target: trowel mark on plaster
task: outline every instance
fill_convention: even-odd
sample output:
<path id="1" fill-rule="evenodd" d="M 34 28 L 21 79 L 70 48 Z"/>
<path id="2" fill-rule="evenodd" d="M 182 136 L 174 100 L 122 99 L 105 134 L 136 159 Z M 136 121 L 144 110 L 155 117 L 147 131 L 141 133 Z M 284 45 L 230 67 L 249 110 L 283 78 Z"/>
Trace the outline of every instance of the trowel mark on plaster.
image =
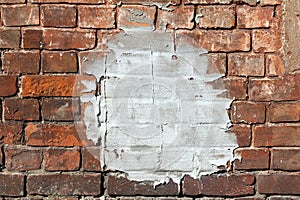
<path id="1" fill-rule="evenodd" d="M 230 121 L 226 109 L 230 105 L 231 99 L 217 97 L 225 91 L 212 88 L 208 83 L 220 78 L 224 74 L 207 74 L 208 69 L 207 52 L 203 49 L 195 48 L 186 41 L 177 41 L 176 48 L 170 33 L 162 32 L 144 31 L 140 32 L 135 30 L 134 32 L 121 33 L 108 42 L 109 51 L 105 52 L 97 51 L 86 55 L 87 62 L 83 62 L 82 71 L 87 74 L 93 74 L 100 82 L 100 77 L 105 77 L 101 82 L 101 96 L 96 97 L 92 95 L 83 96 L 81 101 L 86 104 L 83 116 L 83 120 L 87 127 L 87 136 L 96 143 L 101 138 L 103 150 L 102 155 L 102 163 L 109 170 L 114 170 L 126 172 L 129 179 L 140 180 L 151 180 L 160 182 L 170 178 L 178 182 L 182 176 L 187 174 L 196 177 L 205 174 L 216 172 L 219 165 L 225 165 L 227 161 L 233 159 L 233 151 L 237 146 L 234 135 L 225 132 Z M 87 60 L 94 56 L 94 63 Z"/>

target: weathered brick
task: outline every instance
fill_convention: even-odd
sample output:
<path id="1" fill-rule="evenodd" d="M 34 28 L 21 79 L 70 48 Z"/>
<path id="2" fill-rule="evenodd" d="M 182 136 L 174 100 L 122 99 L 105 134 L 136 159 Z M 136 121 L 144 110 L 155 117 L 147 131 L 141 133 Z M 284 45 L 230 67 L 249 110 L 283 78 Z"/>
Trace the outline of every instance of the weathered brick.
<path id="1" fill-rule="evenodd" d="M 271 30 L 253 30 L 252 43 L 254 53 L 255 52 L 275 52 L 279 50 L 282 46 L 281 37 L 281 33 L 279 30 L 275 31 Z"/>
<path id="2" fill-rule="evenodd" d="M 34 99 L 5 99 L 4 104 L 4 118 L 7 120 L 26 120 L 28 121 L 39 120 L 40 115 L 39 112 L 39 104 L 38 100 Z"/>
<path id="3" fill-rule="evenodd" d="M 43 47 L 46 49 L 62 49 L 66 50 L 71 49 L 79 49 L 81 50 L 94 48 L 96 40 L 95 33 L 95 31 L 89 30 L 80 30 L 82 31 L 74 30 L 67 30 L 49 29 L 45 29 L 43 33 Z"/>
<path id="4" fill-rule="evenodd" d="M 231 0 L 183 0 L 183 3 L 188 4 L 190 3 L 195 4 L 229 4 L 233 1 Z"/>
<path id="5" fill-rule="evenodd" d="M 25 3 L 25 0 L 0 0 L 0 3 L 10 4 L 14 4 Z"/>
<path id="6" fill-rule="evenodd" d="M 24 191 L 25 180 L 24 179 L 24 175 L 22 175 L 0 174 L 0 195 L 3 196 L 23 196 L 25 192 Z"/>
<path id="7" fill-rule="evenodd" d="M 254 142 L 254 146 L 259 147 L 263 147 L 267 146 L 270 147 L 277 146 L 281 147 L 296 146 L 300 146 L 300 140 L 299 142 L 300 132 L 300 127 L 298 126 L 291 126 L 279 125 L 277 126 L 256 126 L 253 131 Z"/>
<path id="8" fill-rule="evenodd" d="M 3 65 L 4 71 L 10 74 L 13 73 L 20 73 L 37 74 L 39 71 L 40 55 L 38 51 L 12 51 L 8 52 L 4 52 L 3 57 Z"/>
<path id="9" fill-rule="evenodd" d="M 55 124 L 28 124 L 26 128 L 26 139 L 27 145 L 34 146 L 61 146 L 65 147 L 80 146 L 85 146 L 90 143 L 86 137 L 84 127 L 79 125 L 71 124 L 73 125 L 65 124 L 61 125 Z"/>
<path id="10" fill-rule="evenodd" d="M 269 108 L 269 121 L 272 122 L 295 122 L 300 121 L 300 103 L 298 102 L 294 103 L 288 102 L 273 102 Z"/>
<path id="11" fill-rule="evenodd" d="M 270 5 L 278 5 L 282 4 L 282 0 L 260 0 L 260 4 L 261 6 Z"/>
<path id="12" fill-rule="evenodd" d="M 154 187 L 153 182 L 145 182 L 131 181 L 123 177 L 119 177 L 114 175 L 109 175 L 108 180 L 108 194 L 112 196 L 119 195 L 117 196 L 122 195 L 126 196 L 133 195 L 155 196 L 161 195 L 162 196 L 171 196 L 178 195 L 178 185 L 171 180 L 167 183 L 157 185 Z"/>
<path id="13" fill-rule="evenodd" d="M 82 169 L 85 171 L 100 171 L 102 170 L 100 161 L 100 157 L 101 147 L 87 147 L 83 149 L 82 150 Z"/>
<path id="14" fill-rule="evenodd" d="M 15 26 L 34 25 L 39 25 L 39 7 L 37 6 L 27 6 L 29 5 L 23 6 L 24 5 L 20 6 L 3 6 L 1 10 L 3 22 L 4 26 Z"/>
<path id="15" fill-rule="evenodd" d="M 247 4 L 252 6 L 256 6 L 257 4 L 257 0 L 234 0 L 235 3 L 240 4 Z"/>
<path id="16" fill-rule="evenodd" d="M 229 176 L 223 175 L 211 175 L 207 176 L 201 176 L 200 179 L 193 179 L 189 176 L 185 176 L 183 180 L 183 194 L 188 195 L 194 196 L 199 194 L 212 196 L 228 196 L 230 197 L 244 195 L 249 195 L 254 194 L 254 177 L 251 175 L 233 175 Z"/>
<path id="17" fill-rule="evenodd" d="M 241 156 L 241 160 L 235 160 L 234 163 L 234 168 L 240 170 L 253 170 L 268 169 L 269 167 L 269 150 L 267 149 L 238 149 L 235 151 L 235 155 L 239 155 Z"/>
<path id="18" fill-rule="evenodd" d="M 20 29 L 0 29 L 0 48 L 18 48 L 20 43 Z"/>
<path id="19" fill-rule="evenodd" d="M 245 147 L 250 146 L 251 142 L 251 130 L 249 125 L 236 125 L 236 124 L 232 126 L 228 132 L 231 134 L 235 134 L 236 136 L 236 140 L 239 147 Z"/>
<path id="20" fill-rule="evenodd" d="M 46 171 L 59 171 L 57 170 L 63 171 L 67 171 L 78 170 L 80 165 L 80 154 L 78 150 L 74 150 L 56 149 L 50 149 L 45 152 L 44 153 L 44 167 Z"/>
<path id="21" fill-rule="evenodd" d="M 0 135 L 1 141 L 0 139 L 0 144 L 21 144 L 22 140 L 22 124 L 0 124 Z"/>
<path id="22" fill-rule="evenodd" d="M 76 16 L 77 12 L 75 6 L 59 5 L 60 6 L 52 5 L 50 6 L 48 5 L 44 6 L 41 6 L 41 24 L 46 27 L 75 27 L 76 25 Z"/>
<path id="23" fill-rule="evenodd" d="M 12 96 L 16 94 L 17 90 L 17 78 L 15 76 L 11 76 L 3 75 L 1 76 L 0 77 L 0 84 L 1 86 L 0 91 L 0 95 L 1 97 Z"/>
<path id="24" fill-rule="evenodd" d="M 210 52 L 217 52 L 240 51 L 250 51 L 250 36 L 249 32 L 244 31 L 240 31 L 234 30 L 235 31 L 227 30 L 212 30 L 208 31 L 204 30 L 200 30 L 198 31 L 179 31 L 176 35 L 176 43 L 189 43 L 196 47 L 200 48 L 204 48 Z"/>
<path id="25" fill-rule="evenodd" d="M 101 4 L 105 3 L 105 0 L 87 0 L 89 1 L 85 0 L 29 0 L 30 2 L 35 3 L 66 3 L 83 4 Z"/>
<path id="26" fill-rule="evenodd" d="M 235 6 L 198 6 L 197 9 L 196 17 L 196 21 L 198 24 L 200 28 L 231 28 L 235 26 Z"/>
<path id="27" fill-rule="evenodd" d="M 78 22 L 80 27 L 85 28 L 115 28 L 115 7 L 113 6 L 79 6 L 78 9 Z"/>
<path id="28" fill-rule="evenodd" d="M 266 71 L 268 76 L 282 76 L 284 72 L 284 65 L 283 61 L 281 57 L 277 55 L 268 54 L 267 56 L 266 54 Z"/>
<path id="29" fill-rule="evenodd" d="M 29 29 L 22 29 L 22 42 L 21 47 L 23 48 L 27 48 L 40 49 L 43 45 L 43 38 L 42 40 L 43 35 L 43 31 L 40 29 L 31 29 L 27 28 Z"/>
<path id="30" fill-rule="evenodd" d="M 237 6 L 237 27 L 240 28 L 266 28 L 270 27 L 270 23 L 273 16 L 273 14 L 274 8 L 270 7 L 259 7 L 241 6 Z"/>
<path id="31" fill-rule="evenodd" d="M 269 174 L 267 175 L 258 175 L 257 179 L 258 191 L 259 193 L 264 194 L 289 194 L 287 195 L 296 194 L 300 194 L 300 177 L 299 175 L 287 174 Z"/>
<path id="32" fill-rule="evenodd" d="M 29 175 L 27 179 L 27 189 L 29 194 L 52 195 L 100 195 L 101 191 L 101 175 L 97 174 L 86 174 L 82 175 L 68 174 L 54 174 L 52 175 Z"/>
<path id="33" fill-rule="evenodd" d="M 26 76 L 23 78 L 22 91 L 22 97 L 45 97 L 54 96 L 65 97 L 78 96 L 84 92 L 94 93 L 96 89 L 96 81 L 95 77 L 91 76 L 83 76 L 69 75 L 47 76 L 41 76 L 36 75 L 32 76 Z M 95 84 L 95 88 L 88 88 L 84 83 L 88 82 L 92 84 Z"/>
<path id="34" fill-rule="evenodd" d="M 273 195 L 275 196 L 271 196 L 266 200 L 298 200 L 299 198 L 299 196 L 295 196 L 285 195 Z"/>
<path id="35" fill-rule="evenodd" d="M 265 104 L 261 103 L 243 102 L 233 102 L 231 109 L 231 120 L 235 123 L 264 123 L 265 121 Z"/>
<path id="36" fill-rule="evenodd" d="M 300 171 L 300 161 L 299 163 L 300 157 L 300 149 L 296 149 L 280 148 L 273 148 L 272 151 L 272 169 L 279 170 Z"/>
<path id="37" fill-rule="evenodd" d="M 42 71 L 47 73 L 50 72 L 50 73 L 57 72 L 62 72 L 66 73 L 71 72 L 77 72 L 78 67 L 76 66 L 78 65 L 77 60 L 77 56 L 76 52 L 71 52 L 51 51 L 43 51 L 41 55 L 41 59 Z"/>
<path id="38" fill-rule="evenodd" d="M 225 53 L 212 53 L 208 54 L 208 63 L 207 74 L 224 74 L 225 76 L 226 70 L 227 60 L 226 55 Z"/>
<path id="39" fill-rule="evenodd" d="M 194 6 L 183 6 L 177 7 L 173 6 L 175 7 L 170 7 L 170 9 L 175 9 L 171 11 L 163 10 L 159 9 L 157 19 L 159 20 L 156 22 L 159 28 L 164 29 L 169 28 L 173 28 L 177 29 L 179 28 L 192 29 L 194 26 L 194 10 L 195 10 Z"/>
<path id="40" fill-rule="evenodd" d="M 170 0 L 167 2 L 164 0 L 154 0 L 156 1 L 150 0 L 123 0 L 122 3 L 123 4 L 150 4 L 150 5 L 154 3 L 154 2 L 160 4 L 165 4 L 170 2 L 170 4 L 179 4 L 180 2 L 180 0 Z M 108 0 L 108 3 L 113 4 L 117 4 L 121 1 L 119 0 Z"/>
<path id="41" fill-rule="evenodd" d="M 42 115 L 44 120 L 49 121 L 71 121 L 77 119 L 77 118 L 79 114 L 79 100 L 75 98 L 76 99 L 69 99 L 71 98 L 65 99 L 51 98 L 45 98 L 47 99 L 42 99 L 42 105 L 41 103 L 42 111 Z"/>
<path id="42" fill-rule="evenodd" d="M 244 54 L 239 53 L 235 53 L 233 54 L 229 54 L 228 57 L 228 74 L 234 76 L 264 76 L 265 67 L 264 62 L 264 55 L 262 54 L 250 54 L 242 53 Z"/>
<path id="43" fill-rule="evenodd" d="M 40 169 L 42 161 L 42 154 L 41 150 L 37 149 L 34 149 L 26 147 L 9 147 L 5 149 L 5 158 L 6 169 L 10 171 L 20 171 L 35 170 Z"/>
<path id="44" fill-rule="evenodd" d="M 294 75 L 287 75 L 282 78 L 270 79 L 250 79 L 249 86 L 249 99 L 255 101 L 268 101 L 272 100 L 276 101 L 285 100 L 299 100 L 300 98 L 300 77 L 299 73 Z"/>

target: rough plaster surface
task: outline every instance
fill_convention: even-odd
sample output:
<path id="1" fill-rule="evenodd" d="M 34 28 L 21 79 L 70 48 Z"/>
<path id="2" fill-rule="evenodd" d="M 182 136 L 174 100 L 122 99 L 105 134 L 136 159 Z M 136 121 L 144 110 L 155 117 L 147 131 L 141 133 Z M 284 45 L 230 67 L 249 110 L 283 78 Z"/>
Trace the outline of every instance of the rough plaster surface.
<path id="1" fill-rule="evenodd" d="M 233 151 L 237 146 L 234 135 L 226 133 L 230 123 L 226 109 L 231 103 L 230 99 L 219 97 L 223 90 L 214 89 L 209 83 L 224 75 L 219 73 L 207 74 L 208 66 L 207 50 L 194 48 L 188 41 L 178 41 L 167 32 L 139 31 L 135 30 L 131 32 L 127 30 L 108 41 L 108 51 L 93 51 L 83 56 L 81 69 L 83 73 L 94 75 L 101 84 L 101 95 L 96 97 L 91 94 L 81 96 L 84 123 L 87 127 L 87 137 L 103 147 L 101 154 L 102 163 L 107 170 L 115 170 L 125 172 L 130 180 L 151 180 L 160 182 L 167 181 L 169 177 L 178 182 L 183 175 L 188 174 L 195 177 L 217 171 L 219 166 L 226 165 L 227 161 L 233 159 Z M 96 86 L 86 83 L 87 88 Z"/>

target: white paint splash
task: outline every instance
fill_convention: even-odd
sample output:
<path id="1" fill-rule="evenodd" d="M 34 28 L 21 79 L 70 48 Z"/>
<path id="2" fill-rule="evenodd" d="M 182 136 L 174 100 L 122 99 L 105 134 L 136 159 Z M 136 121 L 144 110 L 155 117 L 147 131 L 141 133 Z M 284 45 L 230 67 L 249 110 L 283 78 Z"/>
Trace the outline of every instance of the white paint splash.
<path id="1" fill-rule="evenodd" d="M 97 143 L 101 141 L 103 152 L 101 152 L 102 164 L 109 170 L 123 171 L 127 174 L 127 178 L 134 180 L 152 180 L 158 183 L 166 181 L 170 178 L 179 183 L 180 179 L 185 175 L 196 177 L 218 171 L 218 166 L 225 165 L 227 161 L 233 159 L 233 152 L 237 145 L 234 134 L 225 133 L 230 123 L 226 109 L 230 105 L 231 99 L 217 97 L 225 91 L 215 89 L 208 83 L 220 78 L 223 74 L 207 74 L 208 63 L 207 52 L 203 49 L 198 49 L 185 42 L 178 42 L 175 49 L 174 39 L 167 32 L 140 31 L 120 33 L 107 44 L 109 51 L 90 52 L 93 62 L 88 61 L 88 56 L 83 58 L 82 72 L 94 75 L 101 83 L 101 96 L 85 95 L 81 99 L 83 106 L 83 120 L 87 128 L 87 137 Z M 86 84 L 87 88 L 96 86 Z"/>

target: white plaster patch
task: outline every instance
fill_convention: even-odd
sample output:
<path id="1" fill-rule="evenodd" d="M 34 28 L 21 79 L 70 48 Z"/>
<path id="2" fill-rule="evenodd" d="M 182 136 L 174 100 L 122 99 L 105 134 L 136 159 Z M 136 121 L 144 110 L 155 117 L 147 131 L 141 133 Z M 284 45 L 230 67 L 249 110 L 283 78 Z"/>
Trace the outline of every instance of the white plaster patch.
<path id="1" fill-rule="evenodd" d="M 101 96 L 86 95 L 80 99 L 84 105 L 83 121 L 87 127 L 87 137 L 96 143 L 101 141 L 103 152 L 101 152 L 102 164 L 108 170 L 122 171 L 127 174 L 127 178 L 135 180 L 150 180 L 161 182 L 171 178 L 177 183 L 184 174 L 196 177 L 218 171 L 218 166 L 225 165 L 227 161 L 233 159 L 233 152 L 237 145 L 234 134 L 225 133 L 230 123 L 226 109 L 231 103 L 230 99 L 217 97 L 225 91 L 215 89 L 208 83 L 219 78 L 224 74 L 207 74 L 208 60 L 205 49 L 198 49 L 186 43 L 174 44 L 174 40 L 169 33 L 148 31 L 121 33 L 108 42 L 109 51 L 99 53 L 91 52 L 93 59 L 92 63 L 88 60 L 88 56 L 83 58 L 81 68 L 83 73 L 95 75 L 101 83 Z M 101 55 L 98 59 L 95 55 Z"/>

